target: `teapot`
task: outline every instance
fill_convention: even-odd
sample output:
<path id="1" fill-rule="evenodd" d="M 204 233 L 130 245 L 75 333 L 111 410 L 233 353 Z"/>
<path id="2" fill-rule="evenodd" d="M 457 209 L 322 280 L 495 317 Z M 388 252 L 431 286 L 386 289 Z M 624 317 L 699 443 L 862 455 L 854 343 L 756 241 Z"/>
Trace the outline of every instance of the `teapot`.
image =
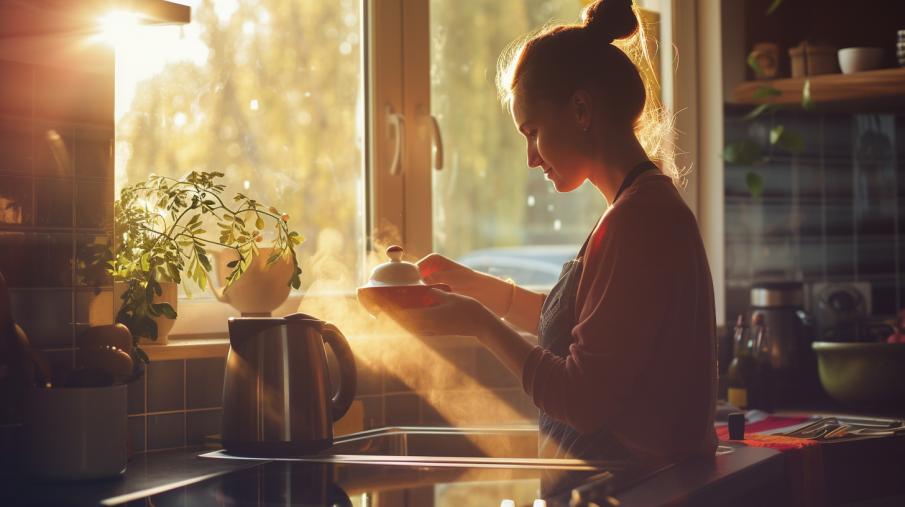
<path id="1" fill-rule="evenodd" d="M 263 457 L 311 454 L 333 445 L 333 423 L 346 413 L 355 396 L 357 379 L 354 357 L 347 340 L 336 326 L 302 313 L 297 313 L 281 318 L 243 317 L 229 319 L 230 348 L 228 353 L 223 388 L 222 443 L 228 453 Z M 330 345 L 339 363 L 339 386 L 335 395 L 328 392 L 330 381 L 324 343 Z"/>
<path id="2" fill-rule="evenodd" d="M 402 260 L 404 249 L 396 244 L 386 248 L 386 254 L 390 261 L 377 266 L 373 269 L 368 282 L 357 290 L 358 300 L 371 315 L 376 316 L 380 314 L 382 306 L 390 304 L 403 308 L 419 308 L 431 306 L 437 303 L 430 289 L 437 289 L 450 292 L 451 288 L 446 284 L 426 284 L 421 277 L 419 267 L 413 263 Z"/>

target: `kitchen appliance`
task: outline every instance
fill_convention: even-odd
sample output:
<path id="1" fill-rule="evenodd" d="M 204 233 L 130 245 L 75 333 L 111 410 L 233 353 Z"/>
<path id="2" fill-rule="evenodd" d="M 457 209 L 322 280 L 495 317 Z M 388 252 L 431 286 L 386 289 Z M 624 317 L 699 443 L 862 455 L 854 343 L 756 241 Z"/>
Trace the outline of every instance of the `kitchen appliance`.
<path id="1" fill-rule="evenodd" d="M 404 308 L 419 308 L 433 306 L 436 302 L 431 290 L 436 289 L 447 291 L 451 290 L 447 284 L 426 284 L 421 277 L 420 271 L 417 265 L 402 260 L 404 252 L 402 246 L 392 245 L 386 249 L 386 254 L 390 261 L 374 267 L 367 284 L 359 288 L 357 292 L 359 301 L 370 314 L 375 316 L 381 313 L 381 305 L 391 304 Z"/>
<path id="2" fill-rule="evenodd" d="M 227 359 L 223 391 L 222 444 L 230 454 L 260 456 L 282 456 L 308 454 L 330 447 L 333 443 L 333 423 L 346 413 L 355 395 L 357 378 L 354 357 L 347 340 L 335 326 L 305 314 L 298 313 L 281 318 L 229 318 L 230 348 Z M 337 392 L 331 399 L 328 389 L 330 382 L 324 342 L 330 345 L 339 363 L 339 384 Z"/>
<path id="3" fill-rule="evenodd" d="M 846 282 L 844 283 L 816 283 L 811 286 L 812 301 L 811 305 L 816 327 L 815 339 L 820 341 L 835 342 L 848 342 L 881 341 L 885 336 L 879 339 L 874 336 L 877 326 L 870 320 L 871 306 L 871 287 L 869 282 Z"/>
<path id="4" fill-rule="evenodd" d="M 765 367 L 764 374 L 770 379 L 759 379 L 772 403 L 780 403 L 805 398 L 816 389 L 816 363 L 810 349 L 814 331 L 813 320 L 803 309 L 803 285 L 799 282 L 767 282 L 753 285 L 750 294 L 749 316 L 752 336 L 756 336 L 758 361 Z"/>

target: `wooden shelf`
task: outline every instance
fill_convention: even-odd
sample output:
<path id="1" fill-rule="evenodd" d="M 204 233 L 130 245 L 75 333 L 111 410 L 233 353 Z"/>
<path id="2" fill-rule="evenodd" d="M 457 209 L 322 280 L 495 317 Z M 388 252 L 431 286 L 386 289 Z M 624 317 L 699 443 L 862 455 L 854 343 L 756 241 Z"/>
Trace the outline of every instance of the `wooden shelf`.
<path id="1" fill-rule="evenodd" d="M 810 89 L 812 101 L 818 106 L 822 104 L 875 101 L 905 101 L 905 68 L 893 68 L 847 74 L 829 74 L 810 77 Z M 784 105 L 800 105 L 805 78 L 747 81 L 735 87 L 732 94 L 731 103 L 741 105 L 754 105 L 764 103 Z M 770 86 L 780 91 L 782 95 L 766 98 L 755 98 L 756 91 L 765 86 Z"/>

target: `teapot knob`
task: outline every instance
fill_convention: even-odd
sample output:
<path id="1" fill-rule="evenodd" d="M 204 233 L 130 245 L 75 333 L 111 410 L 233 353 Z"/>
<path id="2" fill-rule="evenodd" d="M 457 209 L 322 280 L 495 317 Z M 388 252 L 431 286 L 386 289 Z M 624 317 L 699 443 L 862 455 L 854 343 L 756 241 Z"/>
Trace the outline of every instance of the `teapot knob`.
<path id="1" fill-rule="evenodd" d="M 391 245 L 386 250 L 386 255 L 390 258 L 391 262 L 400 262 L 402 258 L 403 252 L 403 247 L 396 245 Z"/>

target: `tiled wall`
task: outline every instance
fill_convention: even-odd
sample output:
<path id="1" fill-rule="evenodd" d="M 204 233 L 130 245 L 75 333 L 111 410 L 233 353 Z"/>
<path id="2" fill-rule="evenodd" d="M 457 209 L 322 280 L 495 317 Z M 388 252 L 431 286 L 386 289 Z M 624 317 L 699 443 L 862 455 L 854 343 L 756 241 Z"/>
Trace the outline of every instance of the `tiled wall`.
<path id="1" fill-rule="evenodd" d="M 145 376 L 129 385 L 128 417 L 131 448 L 134 452 L 201 444 L 206 436 L 219 434 L 222 402 L 222 392 L 225 358 L 209 358 L 154 361 L 147 367 Z"/>
<path id="2" fill-rule="evenodd" d="M 727 317 L 743 312 L 749 301 L 749 287 L 753 282 L 776 280 L 798 280 L 806 283 L 863 281 L 870 284 L 873 315 L 890 316 L 905 306 L 905 114 L 901 107 L 880 107 L 848 112 L 825 112 L 818 104 L 818 112 L 784 111 L 763 115 L 752 122 L 742 119 L 749 109 L 727 109 L 725 135 L 727 144 L 746 139 L 759 144 L 770 157 L 766 163 L 752 166 L 726 164 L 725 187 L 725 222 Z M 779 148 L 770 153 L 769 130 L 779 125 L 802 136 L 805 146 L 800 153 L 792 154 Z M 752 197 L 746 181 L 749 173 L 759 174 L 763 181 L 763 195 L 759 198 Z"/>
<path id="3" fill-rule="evenodd" d="M 361 404 L 361 412 L 350 411 L 349 417 L 360 417 L 354 421 L 342 421 L 342 427 L 358 430 L 397 425 L 486 425 L 536 423 L 537 411 L 519 383 L 489 351 L 475 342 L 458 339 L 454 345 L 428 346 L 420 343 L 408 350 L 404 360 L 376 358 L 373 349 L 359 352 L 357 363 L 358 385 L 356 400 Z M 151 363 L 144 377 L 129 386 L 129 428 L 133 452 L 202 444 L 208 436 L 219 435 L 221 426 L 222 391 L 225 358 L 156 361 Z M 420 372 L 416 378 L 399 371 L 418 364 L 433 372 L 427 378 Z M 336 364 L 331 360 L 331 371 L 336 371 Z"/>
<path id="4" fill-rule="evenodd" d="M 112 230 L 114 105 L 112 50 L 109 53 L 109 72 L 87 72 L 79 69 L 78 62 L 63 68 L 0 59 L 0 269 L 11 288 L 14 317 L 27 333 L 32 345 L 43 350 L 58 372 L 72 368 L 77 334 L 86 326 L 92 313 L 95 321 L 112 321 L 112 308 L 91 306 L 97 292 L 111 290 L 112 283 L 91 261 L 92 246 L 107 243 Z"/>

